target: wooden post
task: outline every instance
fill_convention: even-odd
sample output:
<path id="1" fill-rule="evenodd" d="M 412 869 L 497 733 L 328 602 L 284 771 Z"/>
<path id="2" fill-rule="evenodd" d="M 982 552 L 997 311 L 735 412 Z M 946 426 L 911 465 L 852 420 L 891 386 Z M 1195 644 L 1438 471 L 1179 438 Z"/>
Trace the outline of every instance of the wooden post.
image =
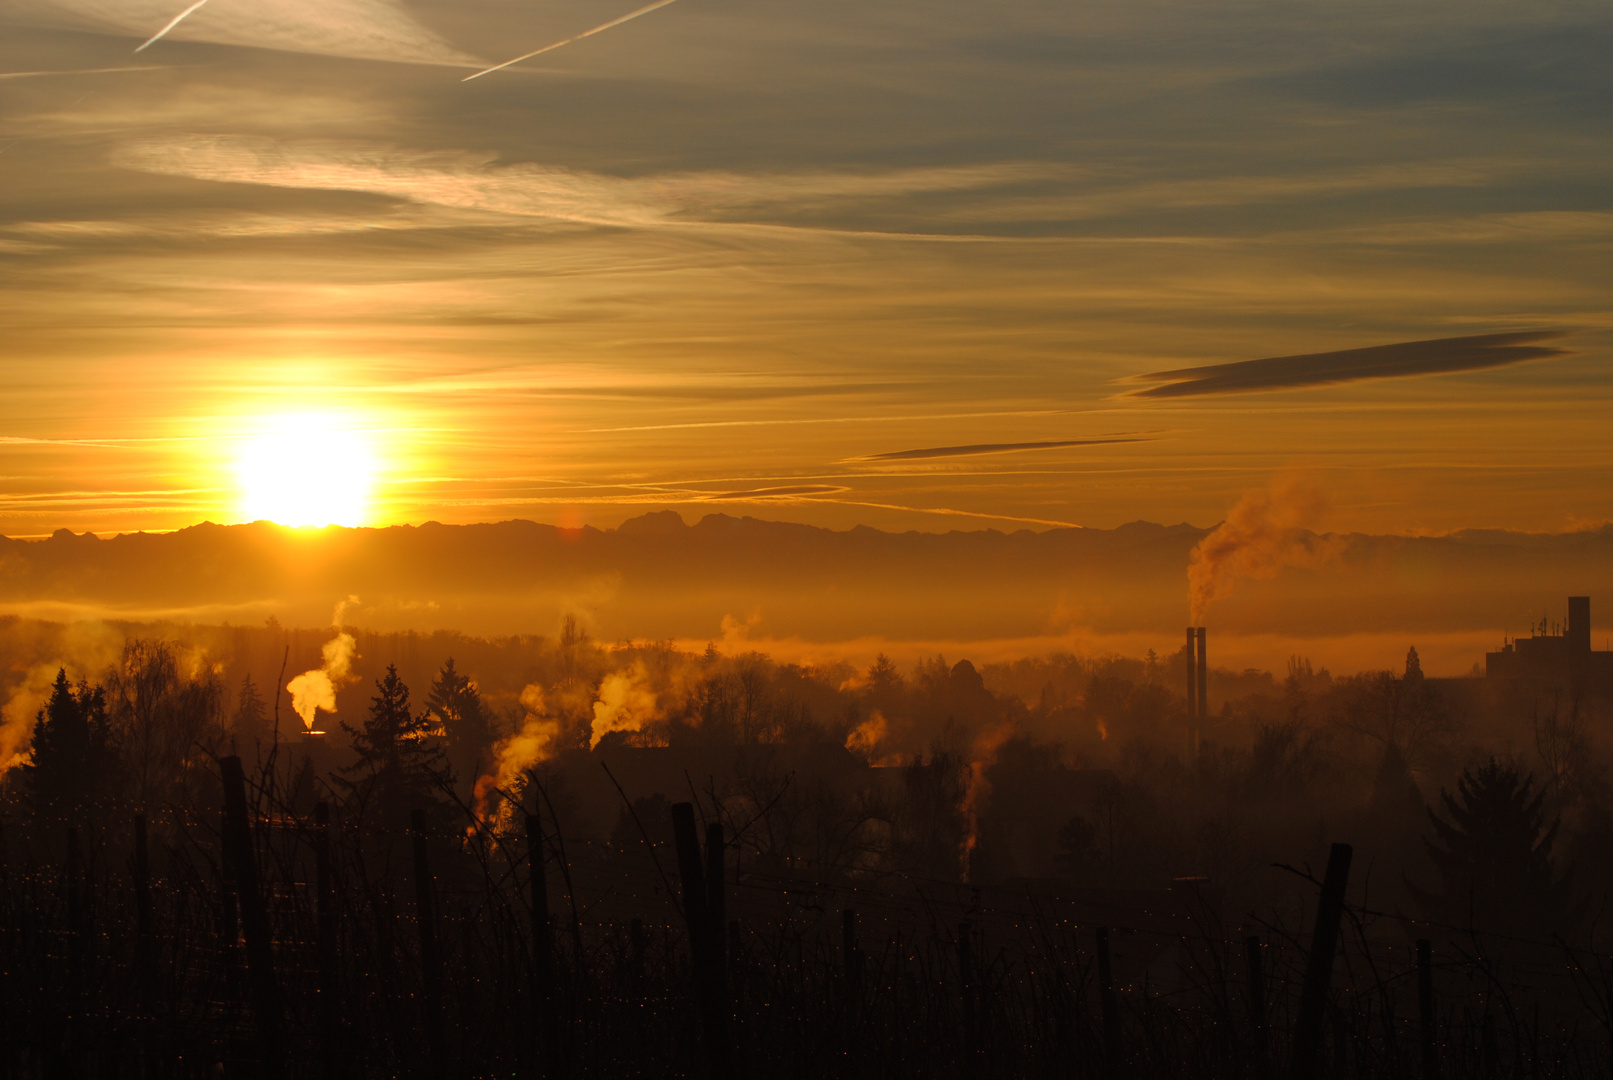
<path id="1" fill-rule="evenodd" d="M 1104 1052 L 1108 1076 L 1119 1076 L 1123 1069 L 1124 1050 L 1117 996 L 1114 989 L 1109 931 L 1108 927 L 1097 927 L 1095 933 L 1097 954 L 1101 1020 L 1103 1030 Z"/>
<path id="2" fill-rule="evenodd" d="M 691 942 L 692 962 L 699 965 L 707 954 L 703 944 L 710 925 L 707 915 L 705 869 L 702 863 L 692 804 L 680 802 L 671 807 L 680 876 L 681 892 L 685 917 Z"/>
<path id="3" fill-rule="evenodd" d="M 1422 1056 L 1422 1080 L 1438 1080 L 1439 1070 L 1437 1043 L 1437 1019 L 1435 1007 L 1430 939 L 1419 939 L 1416 944 L 1417 953 L 1420 1033 Z"/>
<path id="4" fill-rule="evenodd" d="M 63 1062 L 69 1072 L 82 1070 L 86 1064 L 86 1031 L 82 1025 L 86 1016 L 85 985 L 86 949 L 88 934 L 85 922 L 85 904 L 83 874 L 78 829 L 70 826 L 67 831 L 67 857 L 63 873 L 66 913 L 67 989 L 68 1007 L 64 1027 L 66 1050 Z"/>
<path id="5" fill-rule="evenodd" d="M 10 886 L 7 844 L 4 822 L 0 820 L 0 1080 L 9 1080 L 14 1075 L 11 1069 L 12 1056 L 16 1045 L 12 1032 L 17 1022 L 11 991 L 14 984 L 12 966 L 15 962 L 13 945 L 15 924 L 12 920 L 15 902 Z"/>
<path id="6" fill-rule="evenodd" d="M 554 981 L 552 928 L 550 922 L 544 841 L 541 821 L 536 814 L 528 814 L 525 818 L 528 857 L 531 947 L 532 951 L 532 992 L 531 1043 L 532 1071 L 538 1076 L 549 1076 L 555 1058 L 557 1026 L 554 1021 L 553 1007 Z"/>
<path id="7" fill-rule="evenodd" d="M 12 1053 L 15 1043 L 12 1028 L 14 1022 L 12 1018 L 13 1010 L 10 993 L 13 982 L 10 968 L 12 961 L 11 933 L 11 895 L 6 848 L 5 822 L 0 821 L 0 1080 L 9 1080 L 13 1075 L 11 1068 Z"/>
<path id="8" fill-rule="evenodd" d="M 240 952 L 240 927 L 236 885 L 233 876 L 226 876 L 220 883 L 217 934 L 225 977 L 225 996 L 232 1005 L 242 1000 L 243 964 Z"/>
<path id="9" fill-rule="evenodd" d="M 67 856 L 63 878 L 64 882 L 68 935 L 69 979 L 75 1002 L 73 1007 L 76 1013 L 79 1008 L 76 998 L 81 988 L 85 931 L 84 920 L 84 899 L 82 895 L 82 865 L 78 829 L 71 826 L 67 831 Z"/>
<path id="10" fill-rule="evenodd" d="M 316 952 L 318 997 L 317 1022 L 320 1041 L 320 1073 L 322 1077 L 333 1078 L 347 1075 L 344 1050 L 340 1037 L 342 1011 L 336 990 L 337 914 L 330 846 L 330 805 L 322 800 L 315 804 L 316 908 Z"/>
<path id="11" fill-rule="evenodd" d="M 858 918 L 856 910 L 852 908 L 845 908 L 842 915 L 842 949 L 843 975 L 847 990 L 848 996 L 855 996 L 860 980 L 862 965 L 862 957 L 858 944 L 857 922 Z"/>
<path id="12" fill-rule="evenodd" d="M 416 918 L 421 962 L 423 999 L 427 1040 L 433 1074 L 439 1078 L 447 1076 L 447 1057 L 442 1009 L 442 971 L 436 915 L 426 836 L 424 810 L 417 808 L 411 811 L 411 833 L 413 852 Z"/>
<path id="13" fill-rule="evenodd" d="M 1252 1076 L 1257 1080 L 1265 1080 L 1269 1075 L 1269 1043 L 1266 1008 L 1266 990 L 1263 970 L 1262 943 L 1258 937 L 1250 936 L 1245 939 L 1245 949 L 1247 984 L 1247 1004 L 1251 1035 Z"/>
<path id="14" fill-rule="evenodd" d="M 629 961 L 628 965 L 629 979 L 634 987 L 641 985 L 644 978 L 645 940 L 642 918 L 631 918 L 629 930 Z"/>
<path id="15" fill-rule="evenodd" d="M 979 1003 L 981 996 L 979 992 L 972 937 L 973 929 L 970 921 L 964 920 L 958 925 L 956 943 L 962 1016 L 961 1030 L 964 1056 L 962 1075 L 968 1078 L 977 1075 L 979 1070 Z"/>
<path id="16" fill-rule="evenodd" d="M 239 757 L 231 755 L 220 760 L 224 792 L 223 848 L 226 862 L 233 871 L 240 908 L 241 926 L 245 939 L 249 981 L 260 1048 L 260 1061 L 263 1074 L 273 1080 L 283 1075 L 284 1057 L 281 1041 L 283 1026 L 282 1006 L 273 963 L 272 937 L 265 904 L 258 880 L 256 858 L 246 804 L 243 768 Z"/>
<path id="17" fill-rule="evenodd" d="M 143 812 L 134 815 L 134 853 L 132 866 L 136 914 L 136 964 L 137 984 L 142 1010 L 149 1006 L 150 1000 L 152 908 L 149 881 L 149 857 L 147 817 Z"/>
<path id="18" fill-rule="evenodd" d="M 732 1046 L 729 1038 L 726 994 L 721 959 L 726 950 L 712 939 L 722 931 L 712 921 L 711 883 L 715 880 L 721 893 L 721 860 L 702 860 L 692 803 L 673 804 L 672 813 L 684 909 L 691 945 L 691 964 L 697 998 L 701 1011 L 712 1080 L 730 1080 L 733 1076 Z"/>
<path id="19" fill-rule="evenodd" d="M 712 1067 L 714 1076 L 732 1076 L 731 1000 L 729 986 L 729 956 L 726 911 L 726 844 L 722 823 L 714 821 L 707 824 L 705 848 L 707 916 L 709 927 L 707 935 L 709 988 L 711 1023 Z"/>
<path id="20" fill-rule="evenodd" d="M 155 1038 L 155 996 L 153 990 L 153 967 L 152 910 L 149 880 L 149 857 L 147 815 L 138 812 L 134 817 L 134 848 L 132 868 L 136 916 L 135 949 L 135 972 L 137 1007 L 142 1019 L 139 1040 L 142 1074 L 148 1077 L 158 1075 L 158 1051 Z"/>
<path id="21" fill-rule="evenodd" d="M 1332 847 L 1319 901 L 1310 954 L 1308 958 L 1295 1029 L 1290 1074 L 1293 1080 L 1313 1080 L 1319 1063 L 1324 1017 L 1343 912 L 1346 887 L 1353 850 L 1349 844 L 1336 844 Z"/>
<path id="22" fill-rule="evenodd" d="M 723 826 L 717 822 L 707 824 L 706 836 L 707 902 L 709 925 L 709 939 L 712 952 L 713 974 L 717 986 L 725 998 L 728 962 L 725 871 L 726 847 Z"/>

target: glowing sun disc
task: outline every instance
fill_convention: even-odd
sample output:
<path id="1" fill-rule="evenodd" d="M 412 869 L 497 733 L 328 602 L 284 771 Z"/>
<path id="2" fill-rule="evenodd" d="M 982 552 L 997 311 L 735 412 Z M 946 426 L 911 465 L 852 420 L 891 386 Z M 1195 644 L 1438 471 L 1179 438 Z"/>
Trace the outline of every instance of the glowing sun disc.
<path id="1" fill-rule="evenodd" d="M 338 417 L 303 415 L 263 420 L 258 433 L 244 440 L 236 468 L 240 500 L 238 509 L 243 520 L 270 520 L 290 527 L 338 525 L 355 526 L 365 522 L 375 475 L 374 454 L 365 433 Z"/>

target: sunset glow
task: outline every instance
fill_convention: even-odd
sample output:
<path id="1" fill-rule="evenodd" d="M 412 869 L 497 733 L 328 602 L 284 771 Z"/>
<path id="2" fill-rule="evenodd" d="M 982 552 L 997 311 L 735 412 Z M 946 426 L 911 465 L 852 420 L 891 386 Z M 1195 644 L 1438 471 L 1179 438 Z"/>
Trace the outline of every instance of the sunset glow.
<path id="1" fill-rule="evenodd" d="M 366 433 L 337 417 L 307 414 L 274 418 L 263 422 L 263 430 L 243 443 L 237 465 L 239 489 L 239 521 L 267 520 L 291 527 L 367 524 L 376 468 L 373 446 Z"/>
<path id="2" fill-rule="evenodd" d="M 1613 802 L 1613 2 L 1138 0 L 463 3 L 452 0 L 0 0 L 0 1018 L 0 1074 L 85 1076 L 198 1070 L 227 1077 L 826 1077 L 1423 1080 L 1612 1080 Z"/>

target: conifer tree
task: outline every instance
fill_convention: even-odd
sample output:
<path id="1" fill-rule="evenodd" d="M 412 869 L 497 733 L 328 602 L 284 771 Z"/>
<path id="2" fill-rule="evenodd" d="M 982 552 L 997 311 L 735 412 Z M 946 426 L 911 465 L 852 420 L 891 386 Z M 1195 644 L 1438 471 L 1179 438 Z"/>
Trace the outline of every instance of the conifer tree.
<path id="1" fill-rule="evenodd" d="M 344 722 L 340 725 L 351 737 L 358 759 L 343 770 L 357 778 L 340 782 L 365 805 L 372 805 L 383 827 L 400 828 L 406 824 L 410 811 L 418 807 L 434 808 L 440 805 L 439 792 L 453 779 L 440 739 L 433 736 L 433 724 L 427 714 L 414 715 L 410 703 L 410 692 L 399 676 L 395 665 L 389 665 L 384 676 L 376 681 L 377 690 L 362 728 L 356 729 Z"/>
<path id="2" fill-rule="evenodd" d="M 37 811 L 43 815 L 75 823 L 92 804 L 108 802 L 118 795 L 119 766 L 112 742 L 104 690 L 81 681 L 75 689 L 69 681 L 64 670 L 59 670 L 49 701 L 37 715 L 30 762 L 26 767 L 29 787 Z"/>
<path id="3" fill-rule="evenodd" d="M 245 750 L 256 742 L 263 741 L 268 732 L 268 711 L 265 703 L 250 675 L 245 674 L 238 694 L 237 705 L 232 722 L 232 730 L 241 750 Z"/>
<path id="4" fill-rule="evenodd" d="M 1427 856 L 1441 879 L 1441 891 L 1417 894 L 1432 918 L 1449 924 L 1486 931 L 1539 938 L 1567 929 L 1572 916 L 1567 879 L 1558 875 L 1552 852 L 1559 824 L 1545 821 L 1544 792 L 1534 792 L 1533 778 L 1493 760 L 1475 770 L 1466 768 L 1457 783 L 1457 794 L 1441 791 L 1445 818 L 1428 811 L 1435 835 L 1426 845 Z"/>
<path id="5" fill-rule="evenodd" d="M 466 676 L 457 672 L 453 658 L 449 657 L 431 687 L 427 699 L 427 713 L 446 740 L 447 756 L 455 775 L 466 783 L 473 782 L 481 767 L 487 763 L 482 759 L 492 741 L 490 717 L 474 682 Z"/>

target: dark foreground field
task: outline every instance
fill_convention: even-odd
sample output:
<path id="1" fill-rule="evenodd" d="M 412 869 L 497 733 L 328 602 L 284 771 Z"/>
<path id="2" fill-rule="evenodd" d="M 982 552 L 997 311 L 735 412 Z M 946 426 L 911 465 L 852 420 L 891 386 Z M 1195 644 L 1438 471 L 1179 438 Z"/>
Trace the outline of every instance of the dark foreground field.
<path id="1" fill-rule="evenodd" d="M 820 887 L 808 870 L 731 872 L 721 824 L 700 824 L 696 804 L 674 807 L 675 842 L 622 849 L 567 842 L 550 813 L 454 828 L 417 815 L 412 829 L 368 829 L 319 804 L 299 815 L 268 780 L 228 757 L 218 764 L 218 803 L 157 820 L 98 821 L 79 828 L 13 827 L 0 849 L 0 1077 L 878 1077 L 1608 1077 L 1610 962 L 1552 941 L 1478 936 L 1454 926 L 1411 922 L 1340 903 L 1349 850 L 1339 846 L 1305 910 L 1229 919 L 1194 881 L 1154 895 L 1026 885 L 986 889 L 888 874 L 859 887 Z"/>

